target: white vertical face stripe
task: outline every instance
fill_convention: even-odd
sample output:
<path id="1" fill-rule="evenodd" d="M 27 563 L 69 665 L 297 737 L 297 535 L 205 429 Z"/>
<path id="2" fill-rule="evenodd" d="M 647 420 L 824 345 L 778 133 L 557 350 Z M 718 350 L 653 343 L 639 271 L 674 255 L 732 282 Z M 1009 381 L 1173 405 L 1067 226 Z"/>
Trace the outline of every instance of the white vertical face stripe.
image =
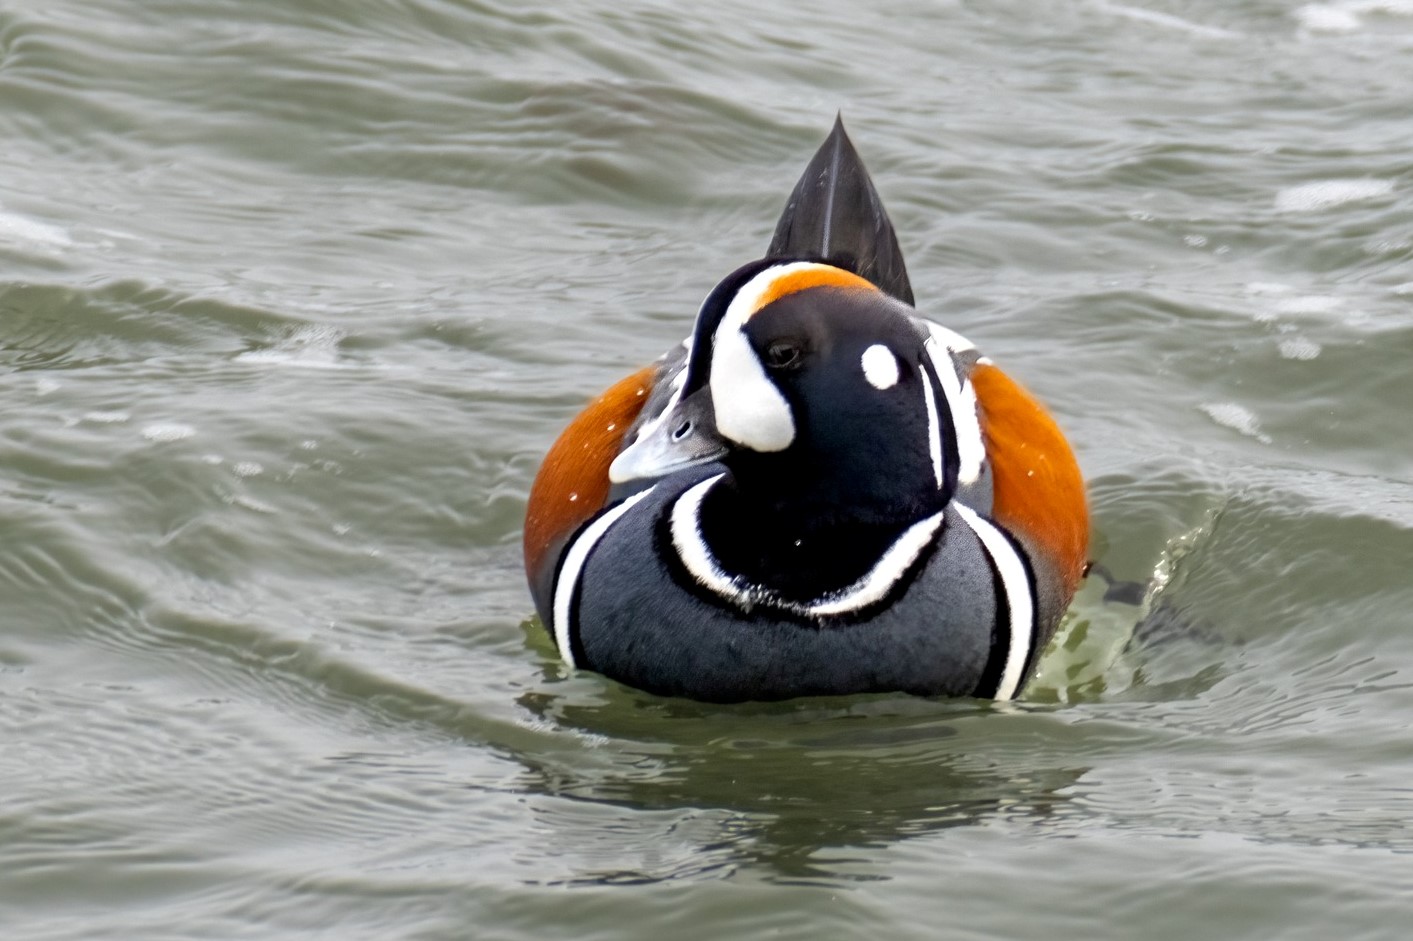
<path id="1" fill-rule="evenodd" d="M 1014 546 L 995 526 L 962 504 L 953 502 L 956 509 L 968 526 L 975 532 L 999 573 L 1009 612 L 1010 641 L 1006 659 L 994 698 L 997 702 L 1010 700 L 1018 693 L 1024 670 L 1034 639 L 1034 601 L 1025 565 Z"/>
<path id="2" fill-rule="evenodd" d="M 925 344 L 933 363 L 949 407 L 959 460 L 958 483 L 968 484 L 978 480 L 985 458 L 985 446 L 978 415 L 976 394 L 972 382 L 959 379 L 952 353 L 973 350 L 974 346 L 954 332 L 929 321 L 924 321 L 929 331 L 929 337 Z"/>
<path id="3" fill-rule="evenodd" d="M 900 377 L 898 359 L 886 345 L 875 344 L 868 347 L 862 354 L 861 365 L 866 381 L 877 390 L 886 390 L 896 385 Z"/>
<path id="4" fill-rule="evenodd" d="M 699 518 L 701 504 L 707 492 L 724 475 L 717 475 L 695 485 L 678 498 L 672 509 L 671 520 L 672 541 L 685 568 L 699 584 L 726 600 L 747 611 L 758 605 L 773 606 L 802 616 L 821 617 L 850 613 L 882 601 L 906 573 L 926 547 L 936 539 L 945 514 L 939 513 L 915 523 L 901 534 L 863 577 L 845 588 L 803 604 L 779 598 L 769 588 L 748 584 L 723 570 L 702 537 Z"/>
<path id="5" fill-rule="evenodd" d="M 567 552 L 555 585 L 552 610 L 553 634 L 562 659 L 571 667 L 577 666 L 574 660 L 570 640 L 572 602 L 585 563 L 591 551 L 619 518 L 651 492 L 653 488 L 649 488 L 625 500 L 596 519 L 574 540 Z"/>

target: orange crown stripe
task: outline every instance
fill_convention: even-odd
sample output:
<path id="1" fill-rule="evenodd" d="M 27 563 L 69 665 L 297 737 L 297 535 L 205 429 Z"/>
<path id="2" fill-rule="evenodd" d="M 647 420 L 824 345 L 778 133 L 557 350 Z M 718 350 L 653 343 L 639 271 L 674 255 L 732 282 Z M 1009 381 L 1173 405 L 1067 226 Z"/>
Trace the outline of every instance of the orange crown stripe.
<path id="1" fill-rule="evenodd" d="M 874 284 L 860 276 L 840 268 L 818 263 L 802 269 L 790 271 L 778 277 L 767 286 L 748 318 L 782 297 L 816 287 L 835 287 L 857 290 L 879 290 Z"/>

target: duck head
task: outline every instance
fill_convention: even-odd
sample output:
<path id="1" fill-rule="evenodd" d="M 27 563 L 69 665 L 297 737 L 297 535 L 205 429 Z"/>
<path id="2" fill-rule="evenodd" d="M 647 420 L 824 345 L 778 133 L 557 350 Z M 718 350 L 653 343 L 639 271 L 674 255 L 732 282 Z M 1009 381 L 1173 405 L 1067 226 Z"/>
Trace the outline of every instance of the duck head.
<path id="1" fill-rule="evenodd" d="M 902 523 L 936 512 L 949 499 L 956 480 L 956 461 L 944 453 L 946 409 L 937 408 L 940 392 L 925 345 L 927 335 L 912 321 L 909 307 L 852 271 L 819 262 L 766 259 L 744 266 L 717 285 L 699 314 L 680 388 L 658 421 L 649 425 L 613 463 L 610 473 L 614 481 L 658 477 L 705 463 L 720 462 L 732 472 L 732 485 L 764 512 L 792 512 L 824 526 L 840 518 L 867 523 Z"/>
<path id="2" fill-rule="evenodd" d="M 609 475 L 616 482 L 656 477 L 709 462 L 722 462 L 732 471 L 735 485 L 766 498 L 773 493 L 819 520 L 841 507 L 860 517 L 914 518 L 945 503 L 955 483 L 955 464 L 944 452 L 946 409 L 937 409 L 939 389 L 924 346 L 927 334 L 911 320 L 913 295 L 892 223 L 840 119 L 811 160 L 789 198 L 764 259 L 745 265 L 721 281 L 704 301 L 688 344 L 688 357 L 669 405 L 614 462 Z"/>

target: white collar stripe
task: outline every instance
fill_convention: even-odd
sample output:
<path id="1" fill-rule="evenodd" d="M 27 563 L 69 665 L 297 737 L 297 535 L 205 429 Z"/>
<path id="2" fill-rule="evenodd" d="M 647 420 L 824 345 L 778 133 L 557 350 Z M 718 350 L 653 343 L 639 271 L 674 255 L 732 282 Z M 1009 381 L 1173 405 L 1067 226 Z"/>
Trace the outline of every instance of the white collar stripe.
<path id="1" fill-rule="evenodd" d="M 826 617 L 856 612 L 885 599 L 930 544 L 935 540 L 942 525 L 944 514 L 939 512 L 914 524 L 902 533 L 864 576 L 848 587 L 804 604 L 783 599 L 765 587 L 752 585 L 722 570 L 701 535 L 700 508 L 706 493 L 723 475 L 716 475 L 690 488 L 674 504 L 671 517 L 671 538 L 683 565 L 698 584 L 740 608 L 748 610 L 757 605 L 765 605 L 807 617 Z"/>
<path id="2" fill-rule="evenodd" d="M 1034 600 L 1025 564 L 1011 541 L 993 524 L 962 504 L 953 502 L 960 516 L 977 535 L 999 575 L 1009 613 L 1010 638 L 1005 663 L 993 700 L 1004 701 L 1012 700 L 1019 691 L 1027 661 L 1034 643 Z"/>
<path id="3" fill-rule="evenodd" d="M 934 541 L 941 526 L 944 514 L 940 512 L 918 522 L 905 531 L 884 553 L 872 569 L 860 580 L 836 595 L 820 599 L 810 606 L 807 613 L 817 616 L 841 614 L 858 610 L 882 601 L 902 578 L 926 547 Z"/>
<path id="4" fill-rule="evenodd" d="M 672 541 L 684 566 L 699 584 L 716 594 L 740 606 L 749 608 L 751 603 L 749 593 L 741 588 L 733 578 L 720 568 L 701 535 L 699 519 L 700 507 L 707 491 L 724 475 L 718 474 L 695 485 L 682 494 L 673 505 L 670 526 Z"/>
<path id="5" fill-rule="evenodd" d="M 571 627 L 573 602 L 583 568 L 591 552 L 614 524 L 630 509 L 650 493 L 652 487 L 630 497 L 598 517 L 576 537 L 565 554 L 555 585 L 552 612 L 552 631 L 562 659 L 571 667 L 576 667 L 571 645 Z"/>

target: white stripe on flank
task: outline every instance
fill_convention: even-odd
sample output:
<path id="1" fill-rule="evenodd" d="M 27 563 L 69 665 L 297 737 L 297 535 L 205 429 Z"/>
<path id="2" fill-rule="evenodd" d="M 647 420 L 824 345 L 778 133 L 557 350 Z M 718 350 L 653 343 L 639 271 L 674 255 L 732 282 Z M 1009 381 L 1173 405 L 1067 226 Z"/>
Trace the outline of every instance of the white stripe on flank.
<path id="1" fill-rule="evenodd" d="M 974 483 L 980 475 L 985 456 L 985 446 L 979 420 L 976 395 L 972 382 L 959 379 L 953 353 L 975 349 L 970 343 L 952 331 L 926 320 L 930 336 L 925 343 L 947 400 L 952 419 L 952 425 L 958 453 L 958 482 L 964 484 Z"/>
<path id="2" fill-rule="evenodd" d="M 650 493 L 653 487 L 630 497 L 594 520 L 573 542 L 566 553 L 555 586 L 552 611 L 552 628 L 557 647 L 564 662 L 571 667 L 576 667 L 570 643 L 570 619 L 573 597 L 589 554 L 611 527 L 630 509 Z"/>
<path id="3" fill-rule="evenodd" d="M 883 600 L 936 536 L 942 524 L 944 513 L 939 513 L 915 523 L 901 534 L 862 578 L 840 591 L 827 594 L 806 605 L 782 599 L 766 586 L 752 585 L 723 571 L 702 537 L 700 526 L 700 506 L 707 492 L 723 475 L 717 475 L 694 486 L 677 499 L 672 511 L 671 524 L 672 541 L 684 566 L 699 584 L 745 611 L 759 605 L 774 607 L 802 616 L 823 617 L 854 612 Z"/>
<path id="4" fill-rule="evenodd" d="M 1010 700 L 1018 693 L 1025 666 L 1034 638 L 1034 601 L 1024 563 L 1009 539 L 992 524 L 964 505 L 953 502 L 965 523 L 975 532 L 999 573 L 1010 616 L 1010 640 L 1006 660 L 994 699 L 1000 701 Z"/>

